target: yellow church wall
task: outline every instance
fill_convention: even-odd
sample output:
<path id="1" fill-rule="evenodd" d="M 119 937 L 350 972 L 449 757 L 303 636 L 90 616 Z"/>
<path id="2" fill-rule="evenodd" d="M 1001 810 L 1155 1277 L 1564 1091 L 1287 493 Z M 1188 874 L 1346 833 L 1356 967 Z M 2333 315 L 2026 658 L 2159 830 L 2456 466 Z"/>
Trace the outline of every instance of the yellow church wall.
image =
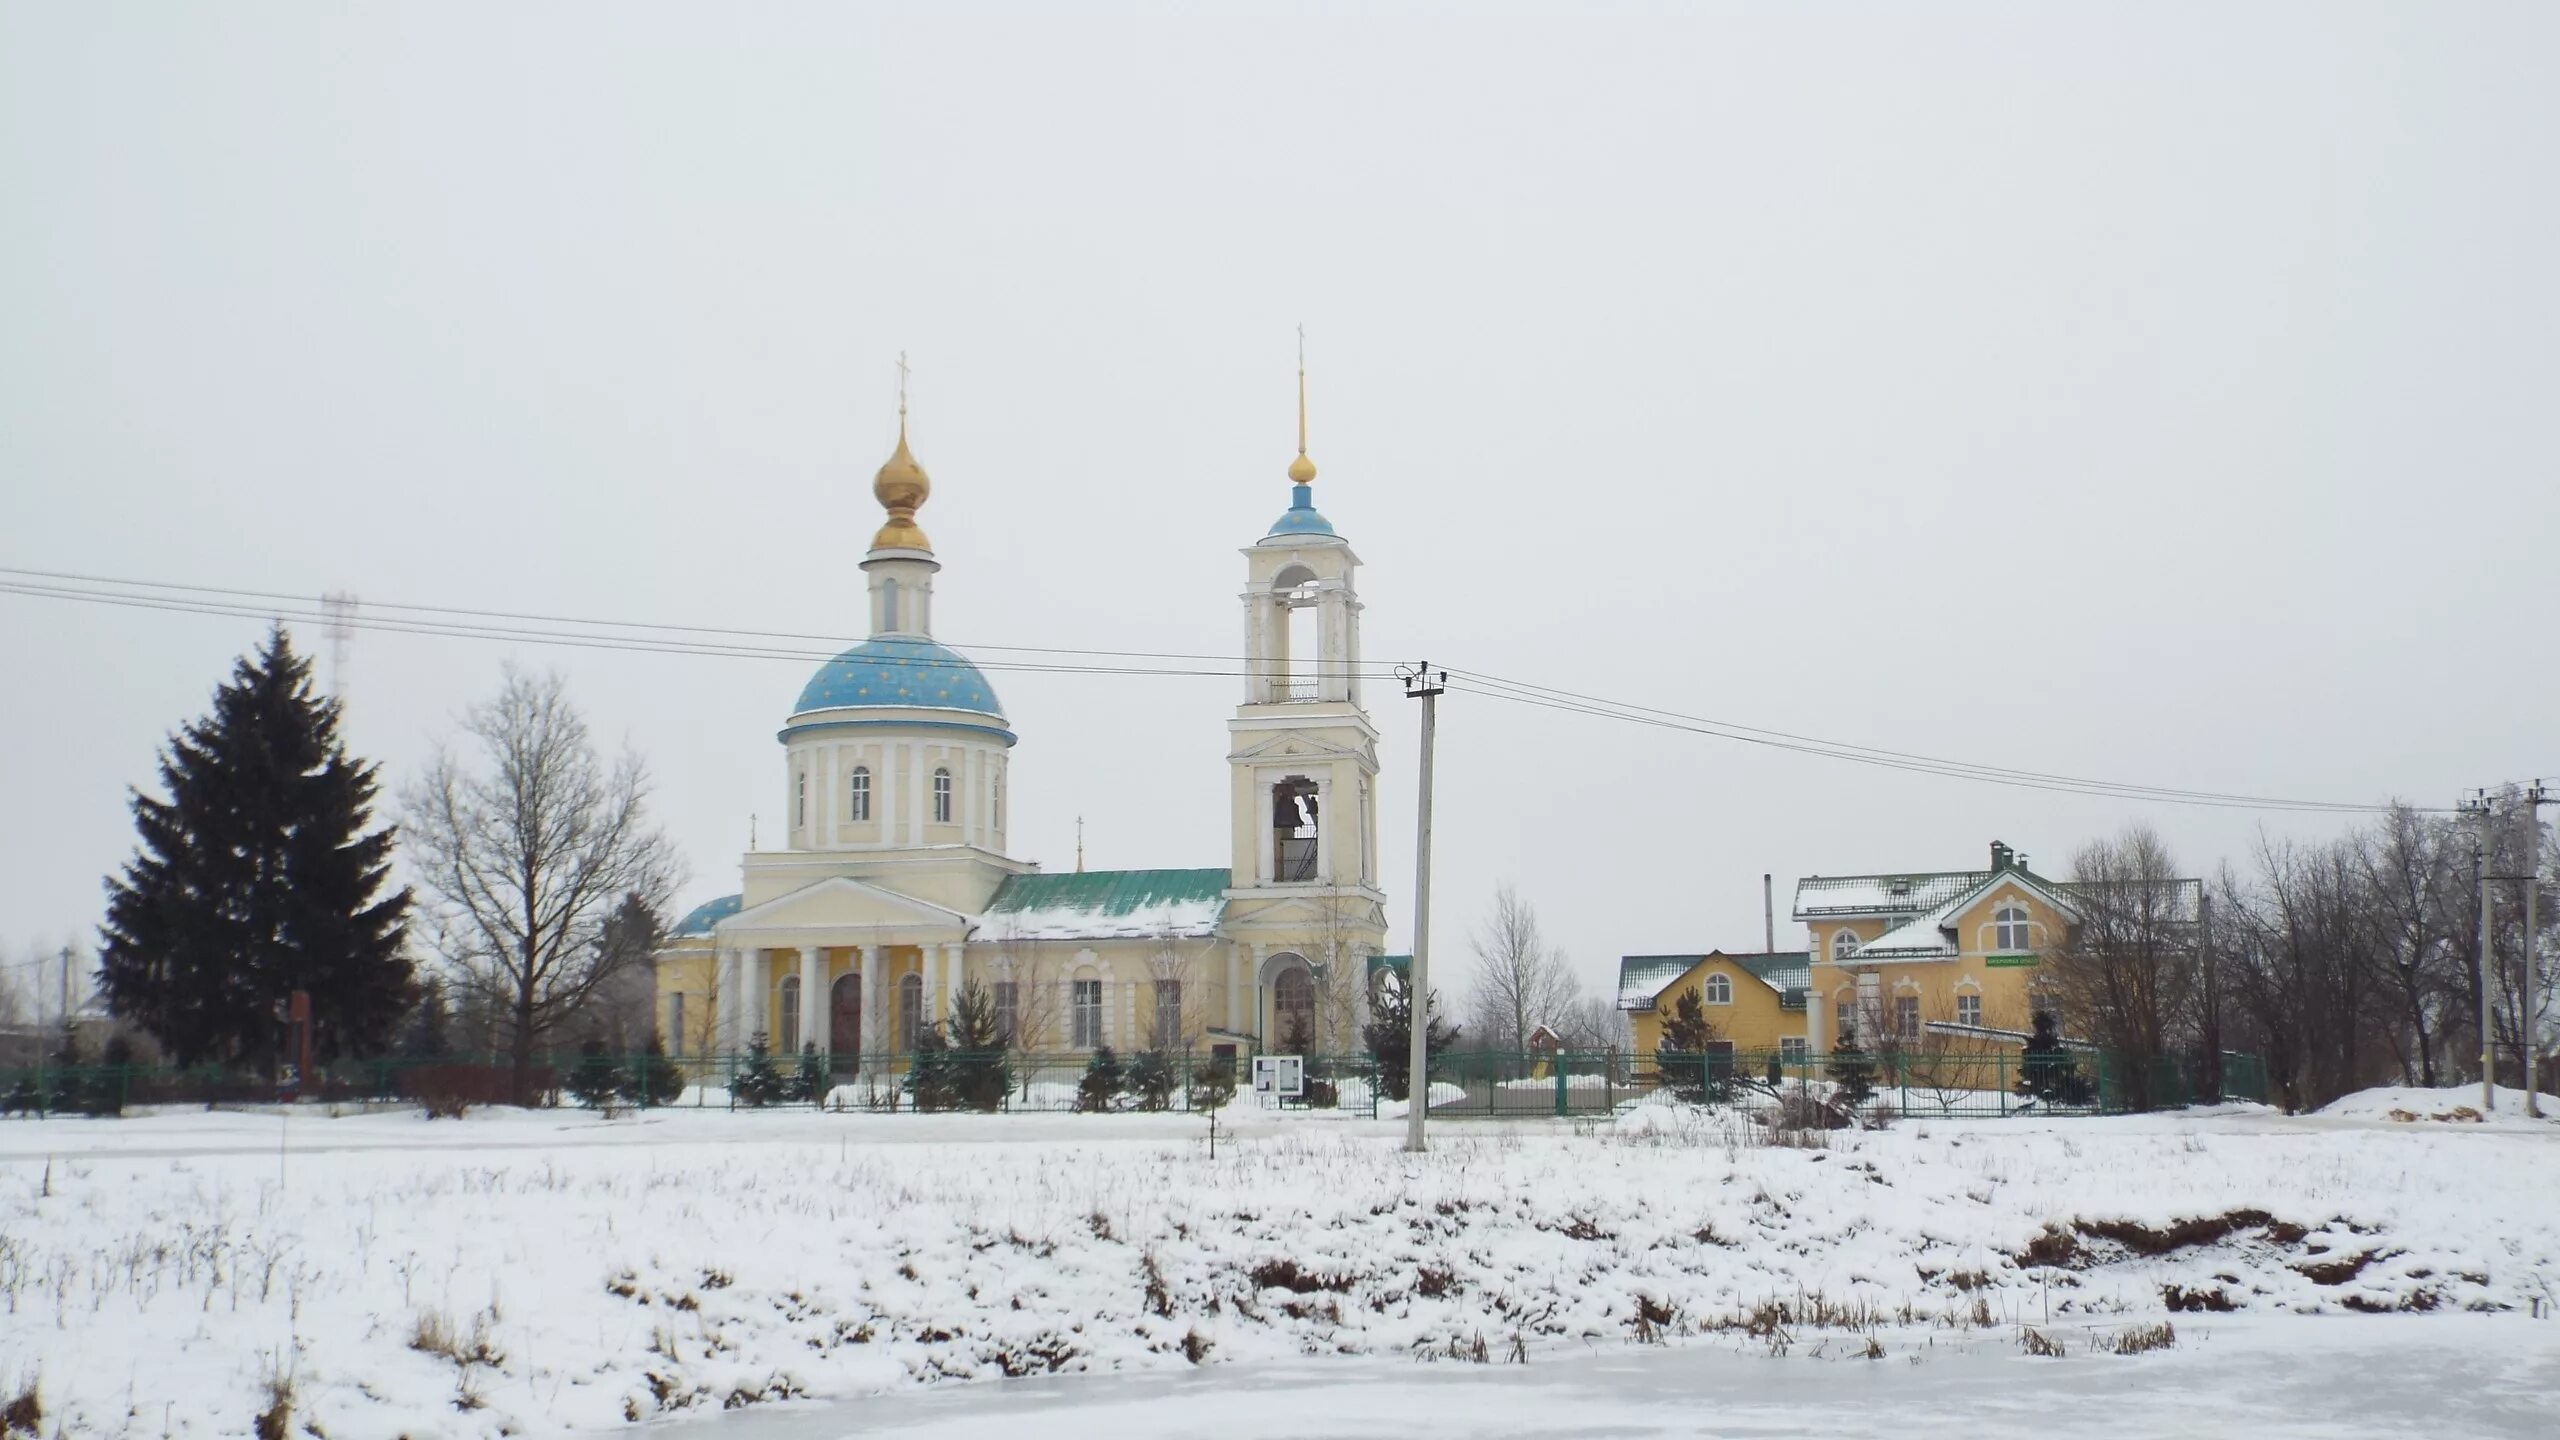
<path id="1" fill-rule="evenodd" d="M 1738 1053 L 1777 1052 L 1785 1039 L 1805 1037 L 1805 1012 L 1785 1009 L 1777 992 L 1727 956 L 1708 955 L 1661 992 L 1652 1008 L 1631 1013 L 1635 1047 L 1640 1054 L 1659 1049 L 1662 1034 L 1675 1013 L 1681 996 L 1694 987 L 1700 992 L 1701 1010 L 1716 1039 L 1730 1042 Z M 1722 1006 L 1706 1001 L 1706 976 L 1721 973 L 1731 984 L 1732 1002 Z"/>

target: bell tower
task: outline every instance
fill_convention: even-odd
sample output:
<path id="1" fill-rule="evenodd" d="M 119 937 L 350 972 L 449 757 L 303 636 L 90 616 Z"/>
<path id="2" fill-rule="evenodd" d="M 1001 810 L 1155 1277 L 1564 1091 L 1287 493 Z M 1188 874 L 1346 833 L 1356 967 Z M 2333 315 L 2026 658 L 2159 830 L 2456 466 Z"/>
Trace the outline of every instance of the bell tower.
<path id="1" fill-rule="evenodd" d="M 1264 1050 L 1355 1044 L 1369 958 L 1383 949 L 1386 922 L 1377 869 L 1377 730 L 1361 704 L 1357 555 L 1313 504 L 1316 469 L 1307 452 L 1304 357 L 1298 373 L 1298 453 L 1287 469 L 1292 503 L 1261 539 L 1244 549 L 1245 692 L 1229 723 L 1233 868 L 1223 929 L 1252 970 L 1242 984 L 1259 997 L 1253 1034 Z"/>

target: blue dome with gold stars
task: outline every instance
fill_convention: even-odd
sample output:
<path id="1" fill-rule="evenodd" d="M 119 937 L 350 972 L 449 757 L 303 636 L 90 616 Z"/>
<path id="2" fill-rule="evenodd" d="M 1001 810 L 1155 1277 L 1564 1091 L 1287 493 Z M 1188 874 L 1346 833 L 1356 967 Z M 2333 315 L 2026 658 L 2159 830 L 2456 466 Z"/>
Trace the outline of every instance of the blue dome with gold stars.
<path id="1" fill-rule="evenodd" d="M 830 660 L 813 676 L 799 696 L 794 714 L 838 708 L 903 707 L 965 711 L 1003 721 L 1003 714 L 992 688 L 978 668 L 961 654 L 928 638 L 883 636 L 870 639 Z"/>

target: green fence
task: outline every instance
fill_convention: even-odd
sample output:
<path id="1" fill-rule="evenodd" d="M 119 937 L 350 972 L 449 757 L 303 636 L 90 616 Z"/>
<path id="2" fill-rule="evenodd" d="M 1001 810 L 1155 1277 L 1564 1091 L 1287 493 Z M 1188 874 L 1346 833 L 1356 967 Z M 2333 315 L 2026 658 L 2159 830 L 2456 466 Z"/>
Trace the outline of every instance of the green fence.
<path id="1" fill-rule="evenodd" d="M 2218 1091 L 2201 1056 L 2168 1056 L 2140 1064 L 2086 1050 L 2030 1060 L 2019 1047 L 1969 1050 L 1919 1050 L 1848 1055 L 1710 1050 L 1702 1053 L 1578 1052 L 1534 1056 L 1507 1052 L 1447 1052 L 1431 1057 L 1431 1113 L 1436 1116 L 1608 1115 L 1623 1104 L 1669 1086 L 1683 1098 L 1709 1103 L 1772 1100 L 1793 1092 L 1839 1106 L 1852 1078 L 1863 1071 L 1867 1108 L 1879 1105 L 1905 1116 L 1989 1117 L 2028 1114 L 2109 1114 L 2179 1107 L 2220 1098 L 2265 1100 L 2264 1066 L 2256 1056 L 2224 1053 Z"/>
<path id="2" fill-rule="evenodd" d="M 1367 1055 L 1307 1057 L 1304 1094 L 1286 1101 L 1253 1101 L 1248 1058 L 1147 1051 L 1119 1057 L 1109 1070 L 1096 1069 L 1093 1053 L 1006 1053 L 933 1052 L 862 1058 L 774 1055 L 629 1056 L 546 1053 L 537 1057 L 525 1078 L 527 1095 L 537 1104 L 644 1109 L 814 1109 L 844 1112 L 1189 1111 L 1229 1104 L 1271 1103 L 1375 1117 L 1383 1090 L 1376 1061 Z M 231 1066 L 53 1066 L 0 1068 L 0 1115 L 115 1114 L 133 1106 L 265 1104 L 291 1100 L 456 1109 L 515 1100 L 517 1075 L 508 1056 L 473 1056 L 333 1062 L 296 1082 Z"/>
<path id="3" fill-rule="evenodd" d="M 2202 1056 L 2177 1055 L 2141 1062 L 2085 1050 L 2032 1062 L 2016 1047 L 1963 1051 L 1889 1051 L 1859 1056 L 1753 1052 L 1441 1053 L 1430 1059 L 1430 1113 L 1455 1117 L 1606 1115 L 1666 1087 L 1695 1101 L 1752 1103 L 1795 1092 L 1837 1106 L 1856 1068 L 1866 1070 L 1867 1105 L 1911 1117 L 2122 1113 L 2268 1095 L 2259 1057 L 2226 1052 L 2216 1087 Z M 1250 1058 L 1140 1052 L 1099 1071 L 1090 1052 L 1008 1053 L 931 1052 L 880 1057 L 541 1055 L 525 1078 L 534 1103 L 601 1107 L 723 1109 L 803 1108 L 848 1112 L 951 1112 L 1177 1111 L 1272 1104 L 1374 1117 L 1404 1087 L 1369 1055 L 1307 1057 L 1305 1094 L 1287 1101 L 1251 1096 Z M 514 1100 L 515 1072 L 506 1056 L 335 1062 L 293 1084 L 229 1067 L 55 1066 L 0 1069 L 0 1114 L 116 1114 L 131 1106 L 257 1104 L 289 1099 L 459 1109 Z"/>

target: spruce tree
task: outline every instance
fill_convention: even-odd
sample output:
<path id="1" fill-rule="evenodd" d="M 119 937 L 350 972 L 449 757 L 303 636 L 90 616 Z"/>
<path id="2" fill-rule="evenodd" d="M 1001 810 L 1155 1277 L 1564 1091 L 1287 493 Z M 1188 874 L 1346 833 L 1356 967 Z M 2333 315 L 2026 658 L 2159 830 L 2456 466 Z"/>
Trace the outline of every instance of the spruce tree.
<path id="1" fill-rule="evenodd" d="M 989 1112 L 1001 1108 L 1011 1086 L 1005 1038 L 991 994 L 975 979 L 965 982 L 954 1002 L 947 1036 L 952 1052 L 952 1087 L 956 1103 L 967 1108 Z"/>
<path id="2" fill-rule="evenodd" d="M 1378 1066 L 1379 1091 L 1389 1100 L 1409 1099 L 1410 1069 L 1411 1009 L 1404 984 L 1392 980 L 1380 989 L 1370 1017 L 1363 1027 L 1363 1040 Z M 1445 1011 L 1435 988 L 1429 1003 L 1430 1023 L 1426 1043 L 1427 1056 L 1439 1056 L 1455 1047 L 1462 1029 L 1439 1018 Z"/>
<path id="3" fill-rule="evenodd" d="M 1840 1098 L 1849 1112 L 1860 1110 L 1873 1095 L 1876 1070 L 1875 1062 L 1860 1045 L 1853 1028 L 1845 1025 L 1833 1050 L 1828 1070 L 1829 1078 L 1837 1085 Z"/>
<path id="4" fill-rule="evenodd" d="M 1655 1057 L 1657 1072 L 1678 1098 L 1693 1103 L 1703 1103 L 1711 1098 L 1708 1049 L 1714 1029 L 1704 1015 L 1699 989 L 1694 985 L 1682 993 L 1675 1002 L 1673 1015 L 1665 1022 Z"/>
<path id="5" fill-rule="evenodd" d="M 614 1101 L 623 1089 L 624 1077 L 608 1052 L 606 1042 L 599 1038 L 591 1038 L 581 1044 L 581 1058 L 572 1072 L 568 1086 L 570 1093 L 584 1106 L 591 1109 L 603 1109 Z"/>
<path id="6" fill-rule="evenodd" d="M 793 1098 L 812 1104 L 823 1104 L 832 1087 L 832 1077 L 829 1063 L 812 1042 L 805 1043 L 799 1059 L 798 1071 L 792 1086 Z"/>
<path id="7" fill-rule="evenodd" d="M 2080 1106 L 2090 1103 L 2090 1085 L 2079 1073 L 2076 1059 L 2059 1036 L 2058 1019 L 2050 1009 L 2038 1009 L 2032 1018 L 2033 1032 L 2023 1048 L 2018 1093 L 2050 1106 Z"/>
<path id="8" fill-rule="evenodd" d="M 1169 1108 L 1177 1082 L 1177 1071 L 1169 1052 L 1161 1048 L 1150 1048 L 1133 1056 L 1124 1076 L 1124 1088 L 1138 1110 L 1161 1111 Z"/>
<path id="9" fill-rule="evenodd" d="M 732 1097 L 734 1103 L 754 1108 L 761 1108 L 780 1102 L 784 1097 L 787 1083 L 772 1062 L 768 1040 L 764 1032 L 757 1032 L 750 1039 L 746 1061 L 732 1079 Z"/>
<path id="10" fill-rule="evenodd" d="M 669 1056 L 662 1036 L 653 1031 L 647 1044 L 645 1055 L 638 1064 L 629 1067 L 622 1073 L 620 1093 L 626 1101 L 644 1108 L 670 1106 L 682 1096 L 685 1082 L 682 1072 Z"/>
<path id="11" fill-rule="evenodd" d="M 1075 1107 L 1078 1111 L 1101 1112 L 1114 1110 L 1124 1085 L 1123 1069 L 1114 1051 L 1107 1044 L 1096 1048 L 1079 1083 Z"/>
<path id="12" fill-rule="evenodd" d="M 165 800 L 134 792 L 131 804 L 141 840 L 135 857 L 107 885 L 109 900 L 100 953 L 100 990 L 113 1013 L 137 1022 L 180 1065 L 211 1061 L 277 1062 L 283 1047 L 282 1009 L 295 989 L 311 995 L 316 1059 L 384 1051 L 412 993 L 411 965 L 403 952 L 411 896 L 405 888 L 387 892 L 393 831 L 371 828 L 377 768 L 349 758 L 339 737 L 339 705 L 313 691 L 309 668 L 277 626 L 259 652 L 239 661 L 207 714 L 173 735 L 159 766 Z"/>

